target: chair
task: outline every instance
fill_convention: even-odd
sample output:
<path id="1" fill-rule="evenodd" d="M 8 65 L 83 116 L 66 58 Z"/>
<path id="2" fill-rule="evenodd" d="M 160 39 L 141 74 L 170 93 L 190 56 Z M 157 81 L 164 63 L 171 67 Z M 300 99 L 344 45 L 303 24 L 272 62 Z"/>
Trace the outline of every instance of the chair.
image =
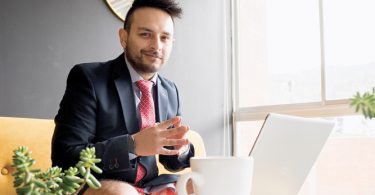
<path id="1" fill-rule="evenodd" d="M 14 168 L 11 167 L 12 161 L 13 150 L 20 146 L 27 146 L 31 152 L 32 150 L 32 156 L 36 161 L 34 167 L 39 168 L 44 171 L 52 165 L 50 157 L 51 153 L 51 140 L 55 124 L 53 120 L 49 119 L 16 118 L 12 117 L 0 117 L 0 144 L 1 142 L 0 151 L 0 194 L 15 194 L 15 190 L 13 187 L 13 179 Z M 203 141 L 200 135 L 194 131 L 189 131 L 188 135 L 188 139 L 194 144 L 196 156 L 205 156 L 206 153 Z M 161 164 L 158 164 L 160 174 L 169 173 Z M 177 173 L 177 174 L 181 174 L 191 170 L 189 168 L 184 170 Z"/>

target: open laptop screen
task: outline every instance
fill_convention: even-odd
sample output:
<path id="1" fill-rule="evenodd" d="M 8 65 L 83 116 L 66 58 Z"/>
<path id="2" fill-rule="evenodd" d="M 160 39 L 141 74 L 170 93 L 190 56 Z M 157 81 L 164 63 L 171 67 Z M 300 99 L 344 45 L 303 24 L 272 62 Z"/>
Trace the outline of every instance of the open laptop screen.
<path id="1" fill-rule="evenodd" d="M 305 118 L 271 113 L 267 117 L 255 142 L 251 150 L 249 155 L 254 158 L 254 171 L 252 189 L 252 195 L 296 195 L 301 187 L 331 132 L 334 126 L 334 122 L 328 120 Z"/>

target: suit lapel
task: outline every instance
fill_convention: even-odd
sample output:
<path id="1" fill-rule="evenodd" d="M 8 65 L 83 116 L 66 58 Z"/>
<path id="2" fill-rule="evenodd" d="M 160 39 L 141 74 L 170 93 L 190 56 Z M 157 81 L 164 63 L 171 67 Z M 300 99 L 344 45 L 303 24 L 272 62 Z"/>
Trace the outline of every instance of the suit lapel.
<path id="1" fill-rule="evenodd" d="M 167 119 L 168 100 L 167 90 L 163 87 L 161 83 L 160 78 L 158 78 L 157 81 L 157 90 L 158 104 L 159 122 L 161 122 Z"/>
<path id="2" fill-rule="evenodd" d="M 128 133 L 132 134 L 138 131 L 139 130 L 139 126 L 138 121 L 136 117 L 136 112 L 135 101 L 132 86 L 131 80 L 129 72 L 125 63 L 124 55 L 121 55 L 116 61 L 116 62 L 114 70 L 116 75 L 117 73 L 117 77 L 114 80 L 115 84 L 121 104 L 122 109 L 125 123 Z"/>

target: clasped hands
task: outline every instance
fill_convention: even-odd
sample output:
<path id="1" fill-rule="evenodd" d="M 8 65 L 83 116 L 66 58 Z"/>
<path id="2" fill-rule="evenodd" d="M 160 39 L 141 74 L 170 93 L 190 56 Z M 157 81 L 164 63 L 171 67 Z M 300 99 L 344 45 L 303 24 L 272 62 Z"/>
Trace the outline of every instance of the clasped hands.
<path id="1" fill-rule="evenodd" d="M 134 142 L 134 151 L 137 156 L 149 156 L 158 154 L 165 155 L 180 155 L 188 149 L 189 141 L 186 137 L 186 133 L 189 131 L 189 127 L 181 124 L 181 117 L 178 116 L 171 119 L 155 124 L 155 126 L 143 129 L 143 130 L 137 133 L 132 135 Z M 174 146 L 172 147 L 166 148 L 163 146 Z"/>

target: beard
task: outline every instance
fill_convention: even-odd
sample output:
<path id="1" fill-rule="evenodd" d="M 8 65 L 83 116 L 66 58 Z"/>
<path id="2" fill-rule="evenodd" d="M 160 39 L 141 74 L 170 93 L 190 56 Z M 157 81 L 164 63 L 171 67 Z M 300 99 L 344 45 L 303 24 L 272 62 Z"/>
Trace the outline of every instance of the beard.
<path id="1" fill-rule="evenodd" d="M 156 63 L 158 62 L 152 63 L 146 64 L 146 63 L 142 56 L 146 55 L 143 53 L 151 54 L 157 56 L 159 59 L 161 61 L 161 57 L 159 58 L 159 54 L 157 52 L 153 52 L 142 50 L 141 49 L 140 55 L 133 55 L 132 52 L 126 52 L 125 50 L 125 54 L 132 67 L 138 72 L 147 73 L 155 73 L 159 71 L 163 65 L 162 62 Z"/>

